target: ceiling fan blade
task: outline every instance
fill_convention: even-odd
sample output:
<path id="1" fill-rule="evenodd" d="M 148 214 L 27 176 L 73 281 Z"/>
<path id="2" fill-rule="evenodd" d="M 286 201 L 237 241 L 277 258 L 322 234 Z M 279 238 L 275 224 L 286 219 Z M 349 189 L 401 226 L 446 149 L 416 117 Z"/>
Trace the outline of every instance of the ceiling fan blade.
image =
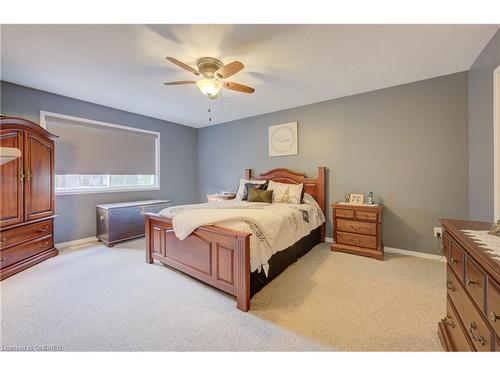
<path id="1" fill-rule="evenodd" d="M 195 84 L 196 82 L 197 81 L 192 81 L 187 80 L 183 81 L 179 81 L 165 82 L 164 85 L 176 85 L 191 84 Z"/>
<path id="2" fill-rule="evenodd" d="M 251 87 L 237 83 L 233 82 L 226 82 L 225 84 L 224 82 L 224 87 L 228 89 L 236 91 L 250 94 L 255 92 L 255 89 Z"/>
<path id="3" fill-rule="evenodd" d="M 166 57 L 167 60 L 180 67 L 196 75 L 200 75 L 200 74 L 197 70 L 186 64 L 172 57 Z"/>
<path id="4" fill-rule="evenodd" d="M 223 66 L 216 71 L 215 75 L 219 78 L 225 79 L 237 73 L 242 70 L 244 66 L 241 62 L 237 61 L 235 61 Z"/>

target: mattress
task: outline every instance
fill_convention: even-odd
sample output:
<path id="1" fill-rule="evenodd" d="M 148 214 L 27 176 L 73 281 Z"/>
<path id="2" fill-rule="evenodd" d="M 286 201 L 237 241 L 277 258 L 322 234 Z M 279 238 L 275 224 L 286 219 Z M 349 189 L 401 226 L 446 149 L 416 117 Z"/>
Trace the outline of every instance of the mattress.
<path id="1" fill-rule="evenodd" d="M 267 278 L 270 270 L 270 260 L 275 254 L 287 249 L 319 227 L 326 221 L 321 209 L 311 196 L 306 195 L 302 204 L 268 203 L 258 203 L 234 200 L 230 201 L 204 203 L 170 207 L 160 211 L 159 215 L 172 219 L 175 234 L 181 240 L 185 238 L 197 228 L 204 225 L 214 225 L 253 234 L 250 238 L 250 272 L 263 272 Z"/>

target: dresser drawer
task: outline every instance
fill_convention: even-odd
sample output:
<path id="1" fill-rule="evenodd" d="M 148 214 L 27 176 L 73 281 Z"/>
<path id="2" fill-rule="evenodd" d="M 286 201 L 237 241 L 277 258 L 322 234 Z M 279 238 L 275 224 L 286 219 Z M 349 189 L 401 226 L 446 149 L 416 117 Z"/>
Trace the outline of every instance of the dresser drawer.
<path id="1" fill-rule="evenodd" d="M 337 234 L 337 242 L 339 243 L 357 246 L 360 247 L 376 249 L 377 247 L 377 241 L 376 237 L 369 236 L 342 232 L 338 231 Z"/>
<path id="2" fill-rule="evenodd" d="M 453 341 L 455 351 L 472 351 L 469 342 L 463 330 L 462 329 L 461 324 L 449 297 L 447 299 L 447 314 L 444 320 L 445 325 L 447 330 L 451 337 Z"/>
<path id="3" fill-rule="evenodd" d="M 469 255 L 466 260 L 465 283 L 466 289 L 473 299 L 481 311 L 485 311 L 485 306 L 486 280 L 486 276 L 477 264 L 472 259 Z"/>
<path id="4" fill-rule="evenodd" d="M 442 246 L 442 250 L 443 254 L 449 263 L 451 252 L 451 239 L 447 232 L 445 231 L 444 230 Z"/>
<path id="5" fill-rule="evenodd" d="M 1 250 L 1 267 L 3 268 L 28 258 L 53 247 L 53 242 L 52 235 L 48 235 L 16 246 Z"/>
<path id="6" fill-rule="evenodd" d="M 459 246 L 456 242 L 452 240 L 451 243 L 451 253 L 449 263 L 452 268 L 458 276 L 461 282 L 464 282 L 465 259 L 465 253 Z"/>
<path id="7" fill-rule="evenodd" d="M 371 235 L 375 236 L 377 233 L 377 223 L 371 223 L 361 222 L 349 220 L 337 219 L 337 229 L 338 231 L 358 233 L 359 234 Z"/>
<path id="8" fill-rule="evenodd" d="M 486 315 L 490 323 L 500 337 L 500 285 L 489 279 L 487 289 Z M 497 342 L 497 348 L 500 348 L 500 342 Z"/>
<path id="9" fill-rule="evenodd" d="M 377 221 L 377 214 L 376 212 L 360 211 L 356 211 L 356 219 L 359 220 L 373 221 Z"/>
<path id="10" fill-rule="evenodd" d="M 9 247 L 25 241 L 50 234 L 52 234 L 53 228 L 52 220 L 48 220 L 30 224 L 7 230 L 1 232 L 1 237 L 0 248 L 5 249 Z"/>
<path id="11" fill-rule="evenodd" d="M 335 211 L 335 215 L 336 217 L 349 218 L 354 219 L 355 215 L 353 210 L 337 209 Z"/>
<path id="12" fill-rule="evenodd" d="M 493 334 L 479 311 L 475 307 L 467 295 L 463 287 L 449 267 L 447 268 L 447 285 L 448 293 L 456 309 L 469 337 L 473 343 L 474 347 L 477 351 L 491 351 Z"/>

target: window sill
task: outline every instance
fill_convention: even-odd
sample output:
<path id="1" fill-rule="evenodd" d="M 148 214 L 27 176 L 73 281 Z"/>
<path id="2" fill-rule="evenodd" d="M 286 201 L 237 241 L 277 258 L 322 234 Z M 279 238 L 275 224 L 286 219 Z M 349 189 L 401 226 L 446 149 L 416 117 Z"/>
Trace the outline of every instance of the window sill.
<path id="1" fill-rule="evenodd" d="M 55 194 L 56 196 L 77 195 L 100 194 L 107 193 L 134 192 L 155 191 L 160 190 L 160 187 L 146 187 L 142 188 L 136 187 L 132 187 L 130 188 L 120 188 L 100 189 L 78 190 L 56 191 Z"/>

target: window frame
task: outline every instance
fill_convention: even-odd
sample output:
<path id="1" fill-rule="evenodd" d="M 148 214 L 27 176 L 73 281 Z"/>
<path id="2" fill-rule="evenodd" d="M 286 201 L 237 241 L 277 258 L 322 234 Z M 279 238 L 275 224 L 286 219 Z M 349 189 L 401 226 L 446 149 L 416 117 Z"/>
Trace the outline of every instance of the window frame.
<path id="1" fill-rule="evenodd" d="M 94 125 L 131 131 L 139 133 L 143 133 L 155 136 L 155 186 L 126 186 L 121 188 L 116 186 L 105 188 L 90 188 L 70 189 L 62 191 L 55 189 L 55 196 L 64 195 L 100 194 L 105 193 L 127 192 L 148 191 L 159 191 L 160 189 L 160 132 L 154 131 L 111 123 L 93 120 L 41 110 L 40 113 L 40 124 L 42 128 L 47 129 L 46 117 L 53 117 L 73 121 L 77 121 Z"/>

